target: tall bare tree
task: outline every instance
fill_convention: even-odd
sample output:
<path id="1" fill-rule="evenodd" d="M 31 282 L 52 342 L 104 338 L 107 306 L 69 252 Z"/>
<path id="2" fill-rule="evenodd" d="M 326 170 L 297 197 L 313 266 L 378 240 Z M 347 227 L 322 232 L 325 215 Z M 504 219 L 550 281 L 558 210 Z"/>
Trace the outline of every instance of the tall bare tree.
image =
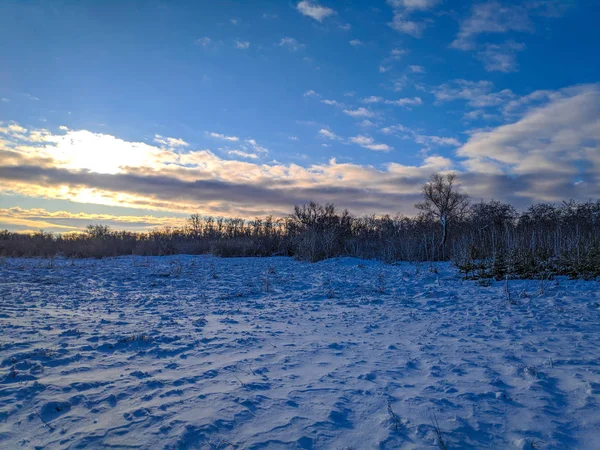
<path id="1" fill-rule="evenodd" d="M 424 184 L 422 190 L 424 198 L 423 202 L 415 204 L 415 207 L 430 216 L 439 220 L 442 226 L 442 236 L 440 244 L 443 248 L 447 239 L 449 224 L 461 218 L 467 213 L 469 202 L 467 194 L 459 192 L 457 184 L 458 179 L 456 175 L 452 173 L 444 174 L 435 173 L 430 177 L 429 181 Z"/>

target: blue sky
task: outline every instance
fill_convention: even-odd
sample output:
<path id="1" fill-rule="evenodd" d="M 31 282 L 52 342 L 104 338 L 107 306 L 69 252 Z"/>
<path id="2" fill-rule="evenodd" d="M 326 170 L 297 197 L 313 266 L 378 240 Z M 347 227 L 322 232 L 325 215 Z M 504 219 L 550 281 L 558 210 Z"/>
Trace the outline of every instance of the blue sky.
<path id="1" fill-rule="evenodd" d="M 421 182 L 435 170 L 457 170 L 473 199 L 501 198 L 522 207 L 537 201 L 599 197 L 600 170 L 600 48 L 600 7 L 596 1 L 501 2 L 497 1 L 383 0 L 359 1 L 36 2 L 4 1 L 0 5 L 0 52 L 0 179 L 0 227 L 14 229 L 44 228 L 59 231 L 77 228 L 90 221 L 102 221 L 118 227 L 145 228 L 161 225 L 196 211 L 206 214 L 249 217 L 288 212 L 295 203 L 311 200 L 332 201 L 357 213 L 412 213 Z"/>

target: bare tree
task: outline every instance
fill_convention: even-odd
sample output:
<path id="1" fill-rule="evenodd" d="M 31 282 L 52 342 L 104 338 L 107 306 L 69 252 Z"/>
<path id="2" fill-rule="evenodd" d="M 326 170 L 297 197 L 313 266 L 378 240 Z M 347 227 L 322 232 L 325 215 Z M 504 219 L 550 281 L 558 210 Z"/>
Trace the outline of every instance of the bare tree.
<path id="1" fill-rule="evenodd" d="M 469 203 L 467 194 L 462 193 L 458 191 L 457 180 L 456 175 L 452 173 L 444 174 L 435 173 L 431 177 L 428 182 L 424 184 L 422 190 L 425 200 L 421 203 L 415 204 L 415 207 L 430 216 L 439 220 L 442 226 L 442 238 L 440 243 L 442 247 L 446 244 L 449 223 L 461 218 L 467 213 Z"/>
<path id="2" fill-rule="evenodd" d="M 200 236 L 202 228 L 202 217 L 198 214 L 192 214 L 186 221 L 187 228 L 189 232 L 194 238 L 198 238 Z"/>

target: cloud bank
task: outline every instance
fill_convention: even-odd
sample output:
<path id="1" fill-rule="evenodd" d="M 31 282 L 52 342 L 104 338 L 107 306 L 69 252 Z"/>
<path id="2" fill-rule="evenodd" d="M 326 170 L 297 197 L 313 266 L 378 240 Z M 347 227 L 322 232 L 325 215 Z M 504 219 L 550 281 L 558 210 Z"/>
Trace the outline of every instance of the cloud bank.
<path id="1" fill-rule="evenodd" d="M 253 139 L 233 140 L 234 136 L 213 133 L 215 139 L 243 144 L 243 149 L 230 150 L 229 157 L 245 159 L 226 159 L 207 149 L 193 149 L 189 143 L 174 137 L 154 136 L 151 143 L 126 141 L 111 135 L 62 127 L 58 130 L 30 129 L 16 123 L 0 123 L 0 194 L 53 199 L 69 199 L 79 202 L 140 208 L 155 212 L 250 217 L 288 213 L 293 205 L 313 200 L 335 203 L 356 213 L 414 213 L 412 205 L 420 197 L 420 185 L 432 172 L 450 170 L 459 171 L 465 188 L 473 198 L 496 198 L 512 202 L 520 207 L 539 201 L 558 201 L 569 198 L 584 199 L 600 197 L 600 84 L 572 86 L 556 91 L 538 91 L 505 104 L 505 123 L 495 128 L 472 132 L 464 144 L 455 138 L 425 135 L 400 125 L 386 127 L 380 132 L 403 139 L 409 138 L 432 149 L 442 146 L 455 149 L 452 158 L 435 155 L 423 155 L 420 164 L 406 165 L 391 163 L 376 167 L 331 160 L 327 163 L 305 166 L 275 162 L 263 163 L 255 156 L 268 151 Z M 478 104 L 492 102 L 488 85 L 459 83 L 437 93 L 441 101 L 460 99 Z M 347 141 L 375 151 L 391 151 L 392 147 L 377 142 L 376 137 L 359 134 Z M 343 139 L 324 127 L 319 132 L 322 138 L 333 141 Z"/>

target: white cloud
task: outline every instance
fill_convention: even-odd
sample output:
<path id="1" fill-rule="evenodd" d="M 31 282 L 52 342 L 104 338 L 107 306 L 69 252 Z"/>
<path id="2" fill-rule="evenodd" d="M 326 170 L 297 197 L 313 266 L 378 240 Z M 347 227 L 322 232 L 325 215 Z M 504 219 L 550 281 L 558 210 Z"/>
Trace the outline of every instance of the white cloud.
<path id="1" fill-rule="evenodd" d="M 254 153 L 251 153 L 239 150 L 230 150 L 226 153 L 233 156 L 238 156 L 243 158 L 254 159 L 258 159 L 258 155 Z"/>
<path id="2" fill-rule="evenodd" d="M 310 17 L 319 22 L 321 22 L 327 17 L 335 14 L 334 10 L 330 8 L 322 6 L 316 3 L 309 1 L 300 1 L 297 5 L 297 10 L 302 14 L 306 16 Z"/>
<path id="3" fill-rule="evenodd" d="M 390 135 L 401 135 L 403 139 L 408 139 L 412 140 L 416 143 L 424 146 L 425 150 L 428 150 L 433 147 L 444 146 L 452 146 L 457 147 L 461 145 L 460 141 L 453 137 L 449 137 L 430 135 L 425 135 L 401 124 L 397 124 L 383 128 L 380 131 L 385 134 Z"/>
<path id="4" fill-rule="evenodd" d="M 390 57 L 393 59 L 400 59 L 401 57 L 402 56 L 408 53 L 408 51 L 404 49 L 395 48 L 390 51 Z"/>
<path id="5" fill-rule="evenodd" d="M 420 184 L 433 172 L 448 166 L 448 160 L 427 157 L 420 165 L 412 166 L 390 163 L 378 168 L 347 163 L 339 164 L 335 161 L 305 167 L 295 164 L 259 163 L 260 154 L 244 147 L 222 150 L 237 158 L 221 158 L 209 150 L 184 151 L 122 140 L 110 135 L 70 130 L 56 134 L 40 129 L 24 129 L 26 134 L 24 142 L 0 131 L 0 151 L 4 153 L 0 170 L 0 192 L 48 198 L 65 199 L 92 204 L 114 205 L 158 211 L 191 212 L 229 217 L 252 217 L 270 214 L 283 215 L 289 211 L 290 205 L 303 203 L 315 198 L 325 202 L 333 202 L 358 214 L 382 213 L 406 207 L 409 213 L 419 193 Z M 372 150 L 385 151 L 387 146 L 357 136 L 354 140 Z"/>
<path id="6" fill-rule="evenodd" d="M 156 143 L 169 147 L 185 147 L 189 146 L 189 143 L 180 138 L 164 137 L 158 134 L 156 134 L 154 140 Z"/>
<path id="7" fill-rule="evenodd" d="M 413 137 L 415 142 L 419 144 L 426 145 L 427 147 L 434 146 L 452 146 L 457 147 L 461 145 L 461 142 L 455 138 L 451 137 L 434 136 L 430 135 L 425 135 L 415 134 Z"/>
<path id="8" fill-rule="evenodd" d="M 331 106 L 343 107 L 343 104 L 335 100 L 328 99 L 324 99 L 320 101 L 324 104 Z"/>
<path id="9" fill-rule="evenodd" d="M 409 68 L 411 72 L 416 73 L 425 73 L 425 70 L 423 66 L 417 65 L 410 65 Z"/>
<path id="10" fill-rule="evenodd" d="M 497 34 L 506 33 L 511 31 L 532 33 L 534 29 L 533 17 L 559 17 L 567 6 L 566 2 L 554 2 L 550 1 L 542 2 L 531 1 L 527 2 L 518 2 L 514 4 L 503 4 L 495 0 L 482 3 L 477 3 L 472 6 L 471 15 L 465 20 L 461 22 L 459 33 L 450 46 L 463 50 L 473 50 L 478 36 L 482 34 Z"/>
<path id="11" fill-rule="evenodd" d="M 441 3 L 441 0 L 388 0 L 388 3 L 394 8 L 403 8 L 407 10 L 422 10 L 420 11 L 428 10 L 440 3 Z"/>
<path id="12" fill-rule="evenodd" d="M 497 106 L 515 98 L 516 96 L 513 92 L 508 89 L 496 92 L 492 92 L 493 88 L 493 83 L 489 81 L 473 81 L 460 79 L 445 83 L 432 90 L 432 92 L 438 102 L 451 101 L 459 99 L 467 101 L 468 105 L 477 108 L 481 108 Z"/>
<path id="13" fill-rule="evenodd" d="M 451 45 L 454 48 L 465 50 L 472 50 L 475 46 L 475 40 L 479 34 L 488 33 L 505 33 L 510 31 L 529 32 L 533 31 L 533 24 L 530 17 L 530 4 L 524 2 L 519 4 L 511 5 L 504 5 L 494 0 L 484 3 L 478 3 L 473 5 L 471 15 L 461 23 L 459 32 L 456 38 Z"/>
<path id="14" fill-rule="evenodd" d="M 389 126 L 381 129 L 381 131 L 385 134 L 391 134 L 395 133 L 400 132 L 406 133 L 411 132 L 411 129 L 400 124 L 396 124 L 398 125 Z"/>
<path id="15" fill-rule="evenodd" d="M 278 46 L 287 48 L 288 50 L 293 51 L 297 51 L 305 48 L 305 45 L 300 43 L 294 38 L 288 37 L 283 37 L 278 44 Z"/>
<path id="16" fill-rule="evenodd" d="M 0 101 L 5 102 L 6 102 L 6 103 L 10 101 L 9 99 L 2 97 L 1 99 L 0 97 Z"/>
<path id="17" fill-rule="evenodd" d="M 401 14 L 395 14 L 393 20 L 390 24 L 389 24 L 391 28 L 395 30 L 409 35 L 416 38 L 420 38 L 422 35 L 426 27 L 426 24 L 422 22 L 417 22 L 405 19 Z"/>
<path id="18" fill-rule="evenodd" d="M 517 71 L 518 67 L 516 59 L 516 52 L 524 50 L 525 44 L 509 41 L 503 44 L 486 44 L 484 49 L 478 52 L 477 56 L 484 64 L 485 70 L 489 72 L 497 71 L 506 73 Z"/>
<path id="19" fill-rule="evenodd" d="M 235 142 L 239 141 L 239 137 L 235 136 L 228 136 L 226 135 L 213 132 L 209 132 L 208 135 L 213 138 L 219 139 L 227 141 Z"/>
<path id="20" fill-rule="evenodd" d="M 458 163 L 439 156 L 430 156 L 413 166 L 392 163 L 377 167 L 335 162 L 303 166 L 297 164 L 265 163 L 251 156 L 246 160 L 221 158 L 211 151 L 171 148 L 160 145 L 126 141 L 111 135 L 67 128 L 59 130 L 33 129 L 11 122 L 0 125 L 0 150 L 2 157 L 0 168 L 0 192 L 47 198 L 68 199 L 85 203 L 106 204 L 158 210 L 247 217 L 288 212 L 291 205 L 317 198 L 324 202 L 333 202 L 358 214 L 381 213 L 392 211 L 412 212 L 411 206 L 420 195 L 420 184 L 433 172 L 449 169 L 460 163 L 465 189 L 475 198 L 496 198 L 507 201 L 521 200 L 520 207 L 534 201 L 556 201 L 567 198 L 584 199 L 600 197 L 600 85 L 592 84 L 551 91 L 536 91 L 524 97 L 510 99 L 505 108 L 510 110 L 510 123 L 492 129 L 473 130 L 466 143 L 458 149 Z M 455 146 L 459 140 L 450 136 L 435 136 L 400 125 L 393 125 L 382 129 L 383 133 L 420 142 L 424 146 Z M 373 151 L 391 150 L 390 145 L 377 141 L 365 133 L 340 142 L 356 144 Z M 495 93 L 485 82 L 475 96 L 459 91 L 466 86 L 451 85 L 456 94 L 468 101 Z M 253 140 L 238 140 L 235 149 L 222 149 L 261 156 L 255 147 L 263 147 Z"/>
<path id="21" fill-rule="evenodd" d="M 240 49 L 248 49 L 250 46 L 250 42 L 246 41 L 242 41 L 236 40 L 235 43 L 235 48 Z"/>
<path id="22" fill-rule="evenodd" d="M 354 39 L 349 41 L 350 45 L 356 47 L 364 45 L 364 43 L 360 40 L 358 39 Z"/>
<path id="23" fill-rule="evenodd" d="M 302 95 L 305 97 L 320 97 L 320 94 L 313 90 L 308 90 Z"/>
<path id="24" fill-rule="evenodd" d="M 211 38 L 207 37 L 204 37 L 197 39 L 193 42 L 197 45 L 199 45 L 205 47 L 209 45 L 212 41 Z"/>
<path id="25" fill-rule="evenodd" d="M 232 23 L 234 25 L 238 25 L 240 20 L 241 19 L 236 18 L 232 18 L 231 20 L 230 18 L 230 23 Z"/>
<path id="26" fill-rule="evenodd" d="M 390 146 L 386 144 L 379 144 L 374 142 L 373 138 L 367 136 L 360 135 L 349 138 L 349 141 L 358 145 L 365 148 L 375 151 L 382 151 L 386 152 L 392 150 Z"/>
<path id="27" fill-rule="evenodd" d="M 421 98 L 419 97 L 416 97 L 412 98 L 403 98 L 396 100 L 385 100 L 385 104 L 400 106 L 422 105 L 421 104 L 423 103 Z"/>
<path id="28" fill-rule="evenodd" d="M 261 153 L 268 153 L 269 151 L 268 149 L 260 145 L 253 139 L 249 139 L 245 140 L 245 142 L 253 151 Z"/>
<path id="29" fill-rule="evenodd" d="M 340 23 L 339 28 L 345 31 L 349 31 L 351 28 L 351 24 L 347 23 L 345 24 L 341 24 Z"/>
<path id="30" fill-rule="evenodd" d="M 347 109 L 343 110 L 344 113 L 352 117 L 373 117 L 374 113 L 363 107 L 359 107 L 359 108 L 352 110 Z"/>
<path id="31" fill-rule="evenodd" d="M 563 89 L 550 97 L 550 102 L 527 111 L 523 117 L 516 122 L 500 126 L 489 131 L 474 132 L 467 142 L 458 151 L 459 156 L 466 158 L 465 168 L 484 173 L 521 175 L 530 174 L 539 178 L 545 173 L 550 175 L 543 177 L 550 184 L 563 184 L 579 176 L 587 179 L 587 184 L 600 182 L 600 85 L 596 84 Z M 558 189 L 550 189 L 547 184 L 545 189 L 537 194 L 551 201 L 564 196 Z M 532 195 L 536 193 L 529 192 L 525 195 Z"/>
<path id="32" fill-rule="evenodd" d="M 342 140 L 342 138 L 334 133 L 328 129 L 320 129 L 318 133 L 320 135 L 319 136 L 332 140 Z"/>
<path id="33" fill-rule="evenodd" d="M 377 96 L 372 96 L 364 98 L 363 98 L 362 102 L 365 103 L 378 103 L 384 101 L 383 97 Z"/>
<path id="34" fill-rule="evenodd" d="M 477 52 L 477 56 L 484 64 L 487 71 L 513 72 L 517 70 L 516 57 L 515 53 L 523 49 L 523 45 L 510 41 L 503 44 L 494 43 L 478 44 L 479 35 L 500 34 L 512 32 L 531 33 L 535 32 L 535 19 L 560 16 L 568 6 L 568 2 L 560 1 L 525 1 L 512 4 L 501 3 L 496 0 L 492 0 L 482 3 L 476 3 L 472 7 L 470 16 L 461 22 L 459 32 L 450 47 L 465 51 L 471 50 Z"/>
<path id="35" fill-rule="evenodd" d="M 379 68 L 379 72 L 381 73 L 385 73 L 392 69 L 390 68 L 392 67 L 388 66 L 380 65 Z"/>
<path id="36" fill-rule="evenodd" d="M 293 141 L 297 141 L 300 139 L 296 136 L 289 136 L 289 139 Z"/>
<path id="37" fill-rule="evenodd" d="M 431 9 L 438 4 L 442 0 L 387 0 L 387 3 L 393 8 L 393 20 L 388 24 L 391 28 L 399 32 L 404 33 L 417 38 L 421 37 L 427 25 L 425 21 L 416 21 L 410 18 L 416 12 L 424 12 Z"/>
<path id="38" fill-rule="evenodd" d="M 392 89 L 397 92 L 402 91 L 406 86 L 408 82 L 408 78 L 405 74 L 399 78 L 393 80 L 393 84 Z"/>

